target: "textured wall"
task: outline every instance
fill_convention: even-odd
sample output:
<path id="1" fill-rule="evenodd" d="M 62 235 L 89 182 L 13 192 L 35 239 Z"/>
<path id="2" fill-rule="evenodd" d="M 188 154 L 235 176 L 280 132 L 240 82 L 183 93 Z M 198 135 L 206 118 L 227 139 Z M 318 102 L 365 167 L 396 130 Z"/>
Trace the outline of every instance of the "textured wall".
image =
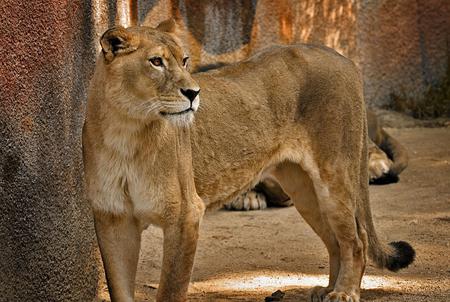
<path id="1" fill-rule="evenodd" d="M 354 32 L 356 7 L 353 0 L 337 0 L 319 1 L 307 0 L 303 1 L 289 0 L 234 0 L 220 1 L 198 0 L 152 0 L 150 1 L 140 1 L 139 5 L 140 18 L 143 23 L 150 26 L 155 26 L 160 22 L 170 17 L 174 17 L 181 28 L 187 32 L 187 40 L 194 64 L 208 64 L 218 62 L 231 62 L 246 58 L 260 48 L 274 44 L 285 44 L 306 41 L 312 43 L 321 43 L 325 42 L 348 56 L 353 56 L 355 49 L 355 37 Z"/>
<path id="2" fill-rule="evenodd" d="M 193 0 L 142 0 L 139 4 L 140 20 L 151 26 L 155 26 L 161 21 L 173 16 L 181 28 L 187 31 L 187 39 L 194 65 L 236 61 L 247 57 L 259 49 L 272 44 L 286 44 L 299 42 L 318 43 L 330 46 L 359 64 L 364 74 L 366 100 L 371 104 L 382 105 L 389 101 L 389 94 L 395 92 L 405 92 L 414 98 L 420 98 L 428 85 L 438 83 L 444 75 L 449 56 L 450 14 L 450 1 L 446 0 L 299 0 L 231 0 L 224 1 Z"/>
<path id="3" fill-rule="evenodd" d="M 98 275 L 96 259 L 96 243 L 90 209 L 83 197 L 81 146 L 80 138 L 86 92 L 87 79 L 91 74 L 95 48 L 92 39 L 95 34 L 94 10 L 90 3 L 79 0 L 52 1 L 48 0 L 30 1 L 2 0 L 0 4 L 0 101 L 0 301 L 91 301 L 96 293 Z"/>
<path id="4" fill-rule="evenodd" d="M 380 104 L 388 104 L 390 93 L 405 94 L 413 98 L 420 98 L 429 85 L 437 84 L 444 76 L 448 67 L 450 51 L 450 0 L 398 0 L 394 1 L 382 0 L 366 0 L 361 2 L 358 18 L 358 50 L 360 54 L 360 63 L 365 79 L 365 93 L 368 99 Z"/>

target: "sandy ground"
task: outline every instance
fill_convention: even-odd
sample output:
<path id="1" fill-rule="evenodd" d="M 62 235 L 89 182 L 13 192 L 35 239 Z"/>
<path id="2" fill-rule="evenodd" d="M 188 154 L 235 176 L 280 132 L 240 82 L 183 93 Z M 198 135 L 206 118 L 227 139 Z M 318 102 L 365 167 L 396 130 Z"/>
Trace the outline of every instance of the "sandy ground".
<path id="1" fill-rule="evenodd" d="M 326 285 L 328 271 L 327 252 L 319 239 L 302 219 L 295 209 L 295 207 L 251 212 L 228 212 L 222 210 L 208 213 L 203 221 L 189 296 L 189 301 L 264 301 L 264 297 L 281 288 L 286 294 L 283 301 L 307 301 L 308 290 L 314 285 Z M 450 128 L 414 128 L 410 129 L 387 129 L 409 149 L 411 157 L 409 168 L 401 175 L 400 183 L 384 186 L 371 186 L 370 191 L 374 219 L 380 238 L 385 241 L 406 240 L 413 245 L 417 253 L 417 260 L 411 267 L 398 273 L 378 270 L 370 264 L 363 280 L 362 301 L 419 301 L 438 302 L 450 300 Z M 144 235 L 137 278 L 136 301 L 154 301 L 161 263 L 162 232 L 155 228 L 150 228 Z M 101 296 L 108 302 L 106 286 L 102 284 Z"/>

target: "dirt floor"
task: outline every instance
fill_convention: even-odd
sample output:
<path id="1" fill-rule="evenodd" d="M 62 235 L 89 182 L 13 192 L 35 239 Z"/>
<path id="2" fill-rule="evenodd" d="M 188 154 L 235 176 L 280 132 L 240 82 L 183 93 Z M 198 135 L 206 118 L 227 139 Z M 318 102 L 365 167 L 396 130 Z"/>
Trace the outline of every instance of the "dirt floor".
<path id="1" fill-rule="evenodd" d="M 326 285 L 328 271 L 327 252 L 319 239 L 302 219 L 295 209 L 294 207 L 250 212 L 229 212 L 221 210 L 207 213 L 201 228 L 200 238 L 189 296 L 189 301 L 264 301 L 264 297 L 279 289 L 286 293 L 283 301 L 307 301 L 308 290 L 314 285 Z M 363 280 L 362 301 L 417 301 L 438 302 L 450 300 L 450 127 L 444 128 L 425 128 L 387 129 L 409 149 L 411 158 L 409 166 L 402 175 L 399 183 L 385 186 L 371 186 L 370 191 L 374 219 L 380 238 L 385 241 L 406 240 L 414 246 L 418 255 L 415 263 L 407 269 L 396 273 L 378 270 L 370 264 Z M 137 278 L 136 301 L 154 301 L 160 271 L 162 238 L 162 232 L 154 227 L 144 233 L 143 244 Z M 108 301 L 106 287 L 103 283 L 101 297 Z"/>

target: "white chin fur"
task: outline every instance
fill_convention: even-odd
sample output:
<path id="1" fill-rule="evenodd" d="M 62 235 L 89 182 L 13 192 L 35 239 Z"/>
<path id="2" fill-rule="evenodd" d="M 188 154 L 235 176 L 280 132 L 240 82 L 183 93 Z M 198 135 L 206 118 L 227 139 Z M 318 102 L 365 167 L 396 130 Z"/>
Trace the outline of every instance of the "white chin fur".
<path id="1" fill-rule="evenodd" d="M 194 113 L 193 111 L 189 111 L 189 112 L 183 114 L 177 115 L 168 115 L 164 117 L 171 123 L 176 126 L 189 126 L 194 120 Z"/>
<path id="2" fill-rule="evenodd" d="M 170 122 L 176 126 L 189 126 L 194 121 L 194 117 L 195 113 L 198 109 L 200 102 L 200 98 L 197 96 L 192 103 L 192 107 L 193 111 L 178 115 L 166 115 L 165 118 Z"/>

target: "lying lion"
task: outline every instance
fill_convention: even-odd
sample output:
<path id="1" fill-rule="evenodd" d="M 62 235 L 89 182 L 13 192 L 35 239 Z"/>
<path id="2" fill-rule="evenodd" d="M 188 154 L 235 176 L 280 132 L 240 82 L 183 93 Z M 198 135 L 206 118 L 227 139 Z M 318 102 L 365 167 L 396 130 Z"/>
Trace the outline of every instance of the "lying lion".
<path id="1" fill-rule="evenodd" d="M 369 141 L 369 158 L 368 162 L 369 184 L 385 184 L 394 183 L 399 180 L 399 174 L 407 167 L 409 159 L 407 150 L 395 139 L 391 136 L 379 125 L 377 117 L 373 111 L 369 110 L 367 112 Z M 283 207 L 294 205 L 289 197 L 273 179 L 263 179 L 256 187 L 232 200 L 224 204 L 226 209 L 233 210 L 255 210 L 264 209 L 268 206 Z"/>
<path id="2" fill-rule="evenodd" d="M 185 301 L 193 264 L 200 222 L 206 208 L 225 202 L 247 190 L 261 179 L 274 178 L 289 196 L 300 213 L 324 242 L 330 255 L 330 284 L 324 288 L 318 287 L 312 290 L 312 301 L 359 301 L 361 280 L 368 256 L 379 266 L 395 271 L 407 266 L 413 261 L 414 251 L 409 244 L 401 241 L 385 245 L 378 240 L 372 221 L 368 197 L 367 148 L 367 125 L 360 74 L 353 63 L 328 48 L 306 45 L 272 47 L 263 51 L 244 62 L 218 70 L 193 76 L 187 71 L 188 58 L 173 33 L 174 22 L 167 21 L 156 27 L 110 28 L 101 38 L 102 52 L 98 58 L 88 97 L 87 115 L 83 131 L 83 147 L 87 193 L 93 208 L 96 232 L 112 301 L 133 301 L 135 280 L 142 231 L 150 224 L 160 226 L 164 233 L 164 253 L 157 302 Z"/>

